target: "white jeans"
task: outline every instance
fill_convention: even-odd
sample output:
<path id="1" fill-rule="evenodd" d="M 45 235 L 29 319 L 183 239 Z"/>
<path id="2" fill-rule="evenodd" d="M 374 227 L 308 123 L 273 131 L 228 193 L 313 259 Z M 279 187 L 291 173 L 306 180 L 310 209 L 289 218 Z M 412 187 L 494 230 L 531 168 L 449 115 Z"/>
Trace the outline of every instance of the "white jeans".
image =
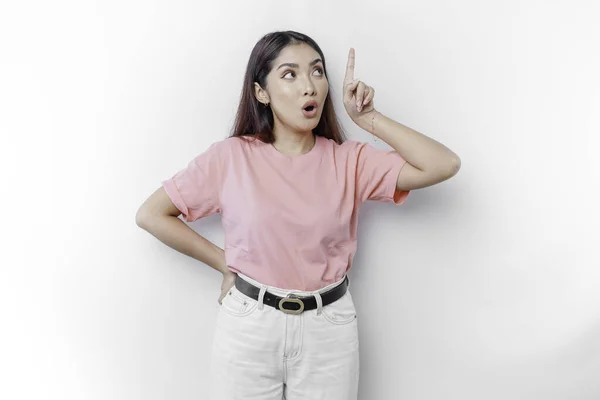
<path id="1" fill-rule="evenodd" d="M 359 380 L 359 344 L 356 311 L 349 289 L 343 297 L 323 307 L 320 294 L 342 283 L 345 277 L 333 284 L 314 292 L 286 290 L 264 285 L 238 272 L 238 276 L 262 289 L 258 300 L 251 299 L 233 286 L 220 305 L 213 342 L 210 368 L 211 400 L 356 400 Z M 299 314 L 288 314 L 262 303 L 265 290 L 282 297 L 292 293 L 302 296 L 315 295 L 319 307 Z"/>

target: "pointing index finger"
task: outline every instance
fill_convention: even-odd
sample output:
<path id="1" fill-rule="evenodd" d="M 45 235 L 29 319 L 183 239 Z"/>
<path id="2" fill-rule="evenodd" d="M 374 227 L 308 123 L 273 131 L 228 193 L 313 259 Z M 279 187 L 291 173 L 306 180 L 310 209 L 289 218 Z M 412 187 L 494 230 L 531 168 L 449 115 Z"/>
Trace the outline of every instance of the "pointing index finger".
<path id="1" fill-rule="evenodd" d="M 354 79 L 355 56 L 355 50 L 351 46 L 348 56 L 347 66 L 345 78 L 344 80 L 345 84 L 351 83 Z"/>

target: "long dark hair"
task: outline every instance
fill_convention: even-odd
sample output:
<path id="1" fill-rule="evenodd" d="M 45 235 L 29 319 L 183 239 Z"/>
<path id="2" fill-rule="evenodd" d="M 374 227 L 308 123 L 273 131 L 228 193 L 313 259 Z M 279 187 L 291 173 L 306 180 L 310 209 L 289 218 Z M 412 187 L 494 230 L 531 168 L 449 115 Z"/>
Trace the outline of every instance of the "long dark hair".
<path id="1" fill-rule="evenodd" d="M 266 143 L 273 143 L 275 139 L 273 132 L 273 117 L 272 110 L 257 101 L 254 92 L 254 82 L 260 83 L 261 87 L 266 88 L 266 77 L 273 67 L 272 63 L 278 56 L 282 49 L 289 45 L 305 43 L 312 47 L 321 57 L 325 75 L 327 77 L 326 60 L 318 44 L 310 37 L 301 33 L 293 31 L 275 31 L 267 34 L 260 39 L 254 47 L 249 58 L 243 83 L 240 100 L 232 132 L 230 137 L 252 136 Z M 329 86 L 328 94 L 325 100 L 324 106 L 319 123 L 313 130 L 313 134 L 334 140 L 337 144 L 342 144 L 347 138 L 338 121 L 331 98 L 331 87 Z"/>

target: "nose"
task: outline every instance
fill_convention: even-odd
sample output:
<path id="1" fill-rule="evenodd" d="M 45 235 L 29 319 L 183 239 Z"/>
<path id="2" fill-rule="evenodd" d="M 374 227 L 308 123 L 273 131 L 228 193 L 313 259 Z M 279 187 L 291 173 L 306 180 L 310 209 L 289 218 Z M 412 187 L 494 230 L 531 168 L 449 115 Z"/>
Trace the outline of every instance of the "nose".
<path id="1" fill-rule="evenodd" d="M 314 95 L 315 93 L 315 86 L 310 78 L 307 78 L 306 82 L 304 85 L 304 95 Z"/>

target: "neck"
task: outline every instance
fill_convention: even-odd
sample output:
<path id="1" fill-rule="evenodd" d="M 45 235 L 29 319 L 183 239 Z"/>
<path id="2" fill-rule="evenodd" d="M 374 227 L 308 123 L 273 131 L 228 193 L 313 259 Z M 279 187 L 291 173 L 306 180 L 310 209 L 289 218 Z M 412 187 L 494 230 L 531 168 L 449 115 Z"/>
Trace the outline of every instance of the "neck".
<path id="1" fill-rule="evenodd" d="M 311 150 L 316 143 L 316 137 L 311 131 L 299 134 L 295 133 L 282 134 L 278 134 L 274 132 L 275 140 L 272 144 L 276 149 L 282 153 L 289 155 L 299 155 L 307 153 Z"/>

